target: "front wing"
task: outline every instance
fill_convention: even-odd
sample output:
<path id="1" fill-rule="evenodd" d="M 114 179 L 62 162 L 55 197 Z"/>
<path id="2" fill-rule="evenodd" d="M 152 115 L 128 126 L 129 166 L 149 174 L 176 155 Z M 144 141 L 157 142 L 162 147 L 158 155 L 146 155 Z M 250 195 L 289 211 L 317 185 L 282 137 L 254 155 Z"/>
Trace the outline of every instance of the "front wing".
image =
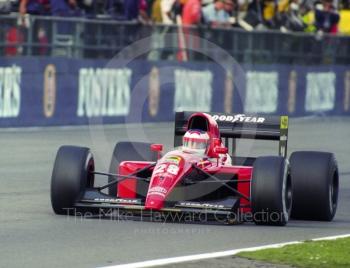
<path id="1" fill-rule="evenodd" d="M 87 189 L 82 198 L 75 203 L 74 207 L 77 209 L 81 209 L 85 211 L 94 211 L 94 213 L 104 215 L 108 213 L 124 211 L 130 212 L 134 215 L 151 216 L 155 214 L 166 214 L 170 213 L 191 214 L 195 219 L 196 215 L 201 218 L 204 214 L 207 219 L 216 220 L 214 219 L 233 218 L 239 210 L 239 197 L 228 197 L 223 199 L 212 201 L 186 201 L 166 202 L 164 207 L 159 210 L 149 210 L 144 207 L 144 199 L 140 198 L 119 198 L 104 194 L 95 189 L 91 188 L 92 189 Z"/>

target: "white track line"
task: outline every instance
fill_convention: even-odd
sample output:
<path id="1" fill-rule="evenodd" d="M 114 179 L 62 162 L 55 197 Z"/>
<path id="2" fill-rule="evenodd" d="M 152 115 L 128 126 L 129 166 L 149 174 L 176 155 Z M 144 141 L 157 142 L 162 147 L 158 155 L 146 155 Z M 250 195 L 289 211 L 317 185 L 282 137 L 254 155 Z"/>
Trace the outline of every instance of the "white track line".
<path id="1" fill-rule="evenodd" d="M 278 248 L 289 245 L 300 244 L 305 241 L 293 241 L 291 242 L 280 243 L 261 246 L 246 248 L 237 249 L 225 251 L 208 253 L 200 254 L 185 256 L 169 258 L 152 260 L 140 262 L 110 266 L 100 267 L 103 268 L 136 268 L 151 267 L 165 265 L 170 264 L 187 262 L 199 260 L 230 256 L 235 255 L 242 252 L 247 252 L 265 249 Z M 350 237 L 350 234 L 345 234 L 343 235 L 331 236 L 312 239 L 309 241 L 332 240 Z"/>

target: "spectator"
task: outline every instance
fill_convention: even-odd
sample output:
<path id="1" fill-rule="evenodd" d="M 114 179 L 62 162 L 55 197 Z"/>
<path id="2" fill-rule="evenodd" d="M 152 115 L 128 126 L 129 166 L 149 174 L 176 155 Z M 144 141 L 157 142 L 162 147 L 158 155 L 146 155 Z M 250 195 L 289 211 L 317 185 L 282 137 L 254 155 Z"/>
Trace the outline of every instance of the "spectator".
<path id="1" fill-rule="evenodd" d="M 76 0 L 50 0 L 51 11 L 52 15 L 57 16 L 72 16 L 76 15 L 76 16 L 80 15 L 80 14 Z"/>
<path id="2" fill-rule="evenodd" d="M 126 0 L 128 1 L 124 1 L 124 15 L 126 20 L 139 20 L 143 23 L 149 23 L 150 19 L 147 12 L 148 6 L 146 0 Z"/>
<path id="3" fill-rule="evenodd" d="M 182 24 L 185 25 L 197 25 L 200 23 L 201 19 L 201 0 L 187 0 L 185 4 L 183 5 L 182 16 Z"/>
<path id="4" fill-rule="evenodd" d="M 304 24 L 305 24 L 305 28 L 304 31 L 309 33 L 313 33 L 316 32 L 315 21 L 315 15 L 313 10 L 309 10 L 303 15 L 302 19 Z"/>
<path id="5" fill-rule="evenodd" d="M 157 23 L 162 23 L 162 19 L 161 4 L 161 0 L 155 0 L 151 6 L 151 16 L 152 22 Z"/>
<path id="6" fill-rule="evenodd" d="M 11 1 L 9 0 L 0 0 L 0 14 L 6 14 L 11 12 L 11 6 L 12 8 Z"/>
<path id="7" fill-rule="evenodd" d="M 293 31 L 317 31 L 329 33 L 338 33 L 340 17 L 334 3 L 339 1 L 340 6 L 350 9 L 350 0 L 19 0 L 18 10 L 21 15 L 22 25 L 29 27 L 30 20 L 27 14 L 39 15 L 48 14 L 50 6 L 52 15 L 57 16 L 78 16 L 84 13 L 88 17 L 98 17 L 97 13 L 109 13 L 109 18 L 112 16 L 117 19 L 133 21 L 140 21 L 148 25 L 150 22 L 169 24 L 197 25 L 203 22 L 213 27 L 231 26 L 231 22 L 244 28 L 240 22 L 244 22 L 248 30 L 257 29 L 277 29 Z M 47 42 L 46 32 L 47 25 L 32 25 L 35 35 L 31 39 L 42 44 Z M 17 6 L 10 0 L 0 0 L 0 13 L 5 13 Z M 66 22 L 60 22 L 59 29 L 72 27 L 61 27 Z M 350 29 L 344 23 L 347 19 L 342 21 L 343 28 Z M 98 5 L 103 6 L 103 10 L 98 11 Z M 67 33 L 73 32 L 67 29 Z"/>
<path id="8" fill-rule="evenodd" d="M 5 55 L 8 56 L 14 56 L 21 55 L 23 52 L 22 44 L 24 40 L 24 38 L 23 34 L 20 29 L 14 26 L 7 30 L 5 39 L 6 39 Z"/>
<path id="9" fill-rule="evenodd" d="M 127 0 L 129 1 L 124 1 L 124 11 L 125 19 L 128 20 L 137 20 L 139 15 L 140 3 L 140 1 L 138 0 Z"/>
<path id="10" fill-rule="evenodd" d="M 91 4 L 92 9 L 90 13 L 90 8 L 89 5 L 87 11 L 86 8 L 87 7 L 83 8 L 88 5 L 85 3 L 83 7 L 82 8 L 86 10 L 86 12 L 88 16 L 106 19 L 110 19 L 111 17 L 118 20 L 125 20 L 124 15 L 124 0 L 92 0 L 92 6 Z M 86 2 L 86 0 L 82 1 Z"/>
<path id="11" fill-rule="evenodd" d="M 228 14 L 230 16 L 232 15 L 235 5 L 235 3 L 231 0 L 225 0 L 224 3 L 224 9 Z"/>
<path id="12" fill-rule="evenodd" d="M 263 12 L 264 7 L 263 2 L 262 0 L 252 0 L 249 4 L 247 9 L 247 13 L 245 17 L 245 21 L 253 27 L 259 27 L 257 26 L 263 25 L 264 21 Z"/>
<path id="13" fill-rule="evenodd" d="M 305 30 L 307 25 L 304 23 L 302 18 L 300 14 L 300 9 L 299 0 L 291 0 L 290 4 L 288 8 L 282 15 L 282 27 L 284 27 L 288 30 L 293 31 L 303 31 Z"/>
<path id="14" fill-rule="evenodd" d="M 301 4 L 301 9 L 302 19 L 305 26 L 305 27 L 304 31 L 307 32 L 312 33 L 316 32 L 315 19 L 315 12 L 314 3 L 310 1 L 304 1 L 302 5 Z"/>
<path id="15" fill-rule="evenodd" d="M 46 28 L 45 23 L 39 20 L 34 20 L 33 25 L 30 25 L 30 21 L 28 15 L 44 15 L 49 14 L 49 0 L 20 0 L 19 7 L 20 18 L 19 19 L 19 26 L 22 27 L 22 32 L 26 32 L 25 29 L 31 27 L 32 27 L 32 41 L 38 45 L 33 50 L 33 54 L 46 55 L 48 51 L 48 41 Z"/>
<path id="16" fill-rule="evenodd" d="M 334 7 L 332 3 L 332 0 L 323 0 L 322 4 L 316 4 L 315 17 L 315 22 L 317 30 L 322 32 L 331 33 L 337 33 L 338 30 L 337 27 L 340 18 L 337 11 Z"/>
<path id="17" fill-rule="evenodd" d="M 341 1 L 341 6 L 342 8 L 340 9 L 345 10 L 350 10 L 350 0 L 341 0 L 340 3 Z"/>
<path id="18" fill-rule="evenodd" d="M 40 55 L 47 55 L 48 53 L 49 41 L 46 32 L 47 31 L 43 28 L 45 27 L 40 27 L 38 31 L 38 44 L 39 42 L 38 53 Z"/>
<path id="19" fill-rule="evenodd" d="M 209 24 L 213 27 L 229 25 L 229 19 L 230 17 L 228 13 L 226 12 L 225 7 L 225 2 L 229 3 L 230 1 L 232 4 L 232 1 L 224 0 L 215 0 L 214 3 L 210 4 L 206 6 L 202 9 L 203 19 L 205 23 Z"/>
<path id="20" fill-rule="evenodd" d="M 262 0 L 263 7 L 263 18 L 265 25 L 269 26 L 270 27 L 274 27 L 274 21 L 276 14 L 276 2 L 278 1 L 272 0 L 264 0 L 263 2 Z"/>
<path id="21" fill-rule="evenodd" d="M 175 0 L 173 4 L 169 13 L 169 16 L 173 22 L 177 24 L 178 22 L 178 18 L 180 18 L 182 17 L 183 5 L 184 5 L 183 1 L 179 0 Z"/>
<path id="22" fill-rule="evenodd" d="M 23 17 L 25 14 L 38 15 L 43 15 L 48 13 L 49 7 L 49 0 L 20 0 L 19 8 L 19 12 Z"/>
<path id="23" fill-rule="evenodd" d="M 152 7 L 153 9 L 152 3 L 149 3 L 145 0 L 139 0 L 139 14 L 138 19 L 141 23 L 145 24 L 149 24 L 152 23 L 151 17 L 152 13 Z"/>
<path id="24" fill-rule="evenodd" d="M 350 33 L 350 1 L 348 0 L 343 0 L 341 3 L 340 17 L 340 21 L 338 25 L 339 31 L 340 33 L 349 35 Z"/>
<path id="25" fill-rule="evenodd" d="M 96 14 L 94 14 L 95 0 L 80 0 L 82 1 L 78 1 L 77 4 L 78 8 L 83 11 L 86 17 L 92 17 Z"/>
<path id="26" fill-rule="evenodd" d="M 161 7 L 162 23 L 165 24 L 172 24 L 173 22 L 173 20 L 171 18 L 171 11 L 174 4 L 176 0 L 161 0 Z"/>

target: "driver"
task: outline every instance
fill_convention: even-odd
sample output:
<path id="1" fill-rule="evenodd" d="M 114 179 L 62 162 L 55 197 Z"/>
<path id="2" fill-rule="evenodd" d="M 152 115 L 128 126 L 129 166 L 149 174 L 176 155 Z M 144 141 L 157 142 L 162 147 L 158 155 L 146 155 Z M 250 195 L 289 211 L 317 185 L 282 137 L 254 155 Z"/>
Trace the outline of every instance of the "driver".
<path id="1" fill-rule="evenodd" d="M 192 129 L 187 131 L 183 137 L 183 144 L 182 148 L 183 152 L 187 153 L 196 154 L 203 156 L 203 160 L 207 160 L 209 162 L 216 162 L 218 158 L 208 158 L 208 150 L 210 143 L 210 137 L 208 133 L 206 131 L 194 129 Z M 219 158 L 221 163 L 225 165 L 230 165 L 231 163 L 231 158 L 228 153 L 224 155 L 220 155 Z"/>

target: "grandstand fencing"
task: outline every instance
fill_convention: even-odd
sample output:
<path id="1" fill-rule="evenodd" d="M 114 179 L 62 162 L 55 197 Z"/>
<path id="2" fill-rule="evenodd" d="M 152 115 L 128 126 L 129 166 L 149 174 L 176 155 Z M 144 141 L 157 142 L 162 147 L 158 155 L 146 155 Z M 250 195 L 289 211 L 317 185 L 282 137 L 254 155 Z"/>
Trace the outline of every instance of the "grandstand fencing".
<path id="1" fill-rule="evenodd" d="M 151 49 L 147 55 L 142 55 L 141 58 L 149 60 L 178 60 L 179 51 L 179 44 L 181 44 L 181 32 L 190 34 L 185 38 L 186 46 L 180 48 L 186 50 L 187 55 L 186 59 L 191 61 L 208 61 L 216 52 L 205 46 L 205 42 L 201 42 L 201 38 L 214 43 L 224 49 L 240 63 L 251 64 L 288 64 L 309 65 L 330 64 L 345 65 L 350 63 L 350 36 L 288 32 L 284 33 L 277 31 L 246 31 L 237 28 L 225 29 L 213 29 L 206 26 L 190 27 L 181 30 L 175 25 L 144 25 L 135 22 L 108 20 L 97 20 L 81 18 L 71 18 L 36 16 L 31 16 L 27 18 L 28 27 L 24 27 L 16 15 L 1 15 L 0 20 L 0 56 L 59 56 L 80 59 L 84 58 L 99 59 L 110 59 L 130 44 L 143 38 L 152 36 L 152 44 Z M 171 39 L 163 39 L 165 34 L 173 34 Z M 201 50 L 203 53 L 194 52 L 193 48 Z M 123 53 L 123 57 L 128 57 L 127 53 Z"/>

